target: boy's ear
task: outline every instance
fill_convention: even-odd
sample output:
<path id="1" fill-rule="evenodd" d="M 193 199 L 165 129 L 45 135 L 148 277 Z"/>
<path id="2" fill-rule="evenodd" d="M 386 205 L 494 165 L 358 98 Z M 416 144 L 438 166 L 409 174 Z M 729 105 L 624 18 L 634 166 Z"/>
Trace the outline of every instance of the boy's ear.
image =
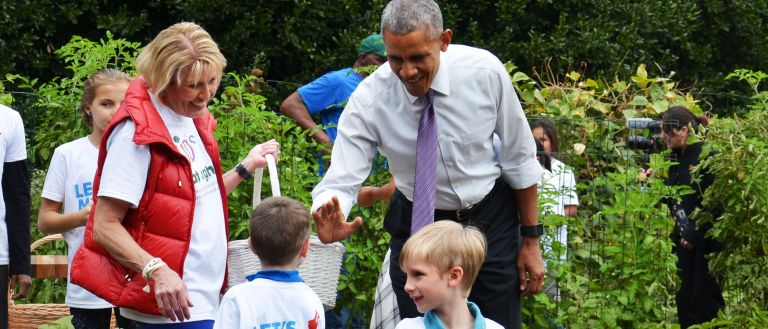
<path id="1" fill-rule="evenodd" d="M 310 239 L 307 239 L 303 245 L 302 245 L 300 253 L 300 256 L 305 258 L 307 256 L 310 245 Z"/>
<path id="2" fill-rule="evenodd" d="M 247 238 L 249 248 L 255 255 L 256 251 L 254 247 L 250 238 L 251 237 Z"/>
<path id="3" fill-rule="evenodd" d="M 463 269 L 459 266 L 454 266 L 449 270 L 448 275 L 449 275 L 448 282 L 449 286 L 453 287 L 454 286 L 458 286 L 462 284 L 463 278 Z"/>

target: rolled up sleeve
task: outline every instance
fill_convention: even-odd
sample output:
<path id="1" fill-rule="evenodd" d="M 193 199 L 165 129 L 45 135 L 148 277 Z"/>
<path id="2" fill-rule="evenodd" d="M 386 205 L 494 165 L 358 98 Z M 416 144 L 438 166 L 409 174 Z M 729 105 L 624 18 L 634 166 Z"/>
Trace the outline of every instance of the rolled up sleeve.
<path id="1" fill-rule="evenodd" d="M 509 80 L 508 74 L 505 72 L 500 74 L 497 121 L 494 133 L 498 134 L 501 144 L 498 157 L 504 179 L 513 189 L 524 189 L 537 183 L 543 175 L 543 170 L 536 158 L 536 147 L 531 130 L 513 86 Z"/>

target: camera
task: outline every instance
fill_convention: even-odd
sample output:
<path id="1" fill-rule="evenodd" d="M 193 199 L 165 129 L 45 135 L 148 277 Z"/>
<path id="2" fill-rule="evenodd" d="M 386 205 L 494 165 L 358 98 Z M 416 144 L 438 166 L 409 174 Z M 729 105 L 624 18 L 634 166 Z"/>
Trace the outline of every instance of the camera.
<path id="1" fill-rule="evenodd" d="M 660 133 L 661 129 L 660 125 L 660 121 L 649 118 L 633 118 L 627 120 L 627 129 L 635 129 L 648 130 L 654 133 Z"/>
<path id="2" fill-rule="evenodd" d="M 630 148 L 644 151 L 644 153 L 654 153 L 659 152 L 664 149 L 665 145 L 661 137 L 661 130 L 660 121 L 649 118 L 634 118 L 632 119 L 628 119 L 626 124 L 628 129 L 630 129 L 630 134 L 627 139 L 627 146 Z M 641 130 L 647 132 L 643 134 L 633 134 Z"/>

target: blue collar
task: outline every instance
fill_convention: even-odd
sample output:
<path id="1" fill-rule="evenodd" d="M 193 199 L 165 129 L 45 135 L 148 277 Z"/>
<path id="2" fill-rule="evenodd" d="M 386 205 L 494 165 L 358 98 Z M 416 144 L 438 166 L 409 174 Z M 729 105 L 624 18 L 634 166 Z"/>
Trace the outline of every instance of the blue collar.
<path id="1" fill-rule="evenodd" d="M 426 329 L 445 329 L 444 325 L 437 314 L 433 311 L 428 311 L 424 316 L 423 321 Z M 477 305 L 472 302 L 467 301 L 470 313 L 476 318 L 472 329 L 486 329 L 485 320 L 482 315 Z"/>
<path id="2" fill-rule="evenodd" d="M 259 271 L 254 274 L 246 276 L 247 281 L 251 281 L 260 278 L 281 282 L 305 282 L 299 275 L 298 270 L 293 270 L 289 271 L 285 270 L 262 270 L 264 271 Z"/>

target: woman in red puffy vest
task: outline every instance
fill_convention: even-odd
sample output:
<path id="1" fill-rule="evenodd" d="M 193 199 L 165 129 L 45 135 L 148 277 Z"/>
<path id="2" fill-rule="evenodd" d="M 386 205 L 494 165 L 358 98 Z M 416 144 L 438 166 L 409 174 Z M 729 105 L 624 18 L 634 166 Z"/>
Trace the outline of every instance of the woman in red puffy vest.
<path id="1" fill-rule="evenodd" d="M 279 144 L 274 140 L 255 146 L 235 168 L 223 173 L 219 157 L 218 144 L 212 136 L 216 123 L 206 106 L 217 90 L 226 61 L 209 34 L 198 25 L 191 23 L 178 23 L 162 31 L 142 51 L 136 61 L 140 76 L 132 81 L 122 105 L 114 115 L 101 141 L 97 172 L 94 182 L 94 209 L 87 223 L 83 244 L 75 256 L 72 266 L 72 281 L 120 308 L 123 315 L 138 322 L 141 329 L 169 325 L 175 328 L 211 328 L 217 311 L 220 293 L 225 285 L 227 246 L 227 194 L 256 169 L 266 166 L 265 154 L 279 154 Z"/>

